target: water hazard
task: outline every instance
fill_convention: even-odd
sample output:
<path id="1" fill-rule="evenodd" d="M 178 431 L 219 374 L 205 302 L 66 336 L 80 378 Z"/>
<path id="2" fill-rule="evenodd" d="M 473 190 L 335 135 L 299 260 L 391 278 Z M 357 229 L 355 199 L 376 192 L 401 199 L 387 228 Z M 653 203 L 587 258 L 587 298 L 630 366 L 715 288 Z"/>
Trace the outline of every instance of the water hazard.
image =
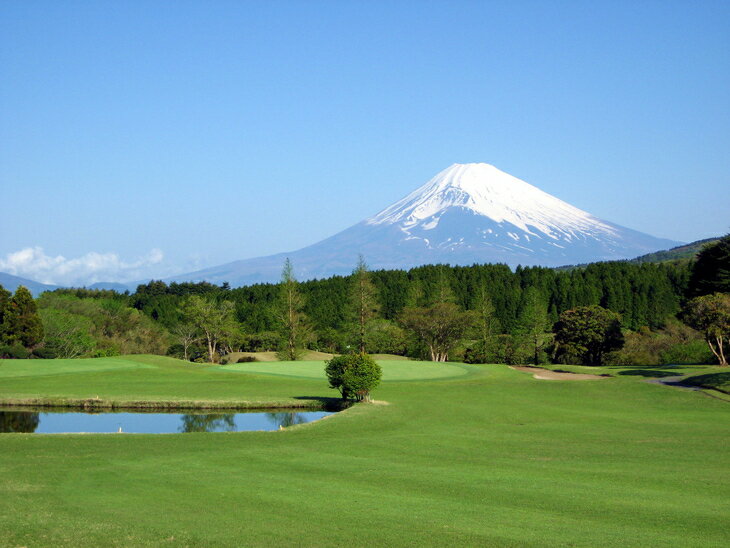
<path id="1" fill-rule="evenodd" d="M 253 431 L 270 431 L 315 421 L 334 413 L 327 411 L 304 411 L 297 409 L 277 409 L 248 411 L 234 410 L 227 410 L 205 413 L 190 411 L 186 413 L 148 412 L 82 412 L 68 409 L 32 408 L 16 409 L 0 408 L 0 433 L 157 433 L 226 432 Z"/>

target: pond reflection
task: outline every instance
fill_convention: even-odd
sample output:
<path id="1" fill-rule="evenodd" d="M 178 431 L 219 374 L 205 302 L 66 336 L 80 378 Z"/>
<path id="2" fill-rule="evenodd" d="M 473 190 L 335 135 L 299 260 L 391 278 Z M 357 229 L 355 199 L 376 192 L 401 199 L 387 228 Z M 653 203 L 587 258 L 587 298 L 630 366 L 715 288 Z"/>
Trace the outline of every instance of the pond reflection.
<path id="1" fill-rule="evenodd" d="M 0 411 L 0 433 L 34 433 L 39 423 L 39 414 L 31 412 Z"/>
<path id="2" fill-rule="evenodd" d="M 296 412 L 271 412 L 265 414 L 277 428 L 285 428 L 291 426 L 308 422 L 307 418 L 300 413 Z"/>
<path id="3" fill-rule="evenodd" d="M 250 411 L 224 410 L 213 413 L 198 413 L 189 411 L 185 413 L 153 412 L 144 409 L 139 412 L 121 411 L 114 412 L 94 410 L 89 412 L 66 408 L 25 408 L 21 410 L 4 408 L 0 410 L 0 433 L 181 433 L 259 431 L 270 431 L 311 422 L 332 414 L 327 411 L 309 411 L 276 409 Z"/>
<path id="4" fill-rule="evenodd" d="M 178 428 L 181 433 L 199 432 L 213 432 L 236 431 L 235 414 L 190 414 L 181 416 L 182 425 Z"/>

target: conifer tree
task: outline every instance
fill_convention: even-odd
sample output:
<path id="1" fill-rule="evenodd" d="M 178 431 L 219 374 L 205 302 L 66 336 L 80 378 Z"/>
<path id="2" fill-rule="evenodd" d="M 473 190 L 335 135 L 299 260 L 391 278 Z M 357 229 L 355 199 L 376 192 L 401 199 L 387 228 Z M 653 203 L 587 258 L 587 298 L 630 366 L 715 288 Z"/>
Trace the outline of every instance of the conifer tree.
<path id="1" fill-rule="evenodd" d="M 546 302 L 539 290 L 535 286 L 526 288 L 523 296 L 518 323 L 518 335 L 524 338 L 525 342 L 529 347 L 534 365 L 539 365 L 541 361 L 540 356 L 547 340 L 548 321 L 547 308 Z"/>
<path id="2" fill-rule="evenodd" d="M 43 340 L 44 333 L 41 319 L 38 314 L 36 304 L 29 290 L 23 286 L 18 286 L 4 314 L 3 321 L 6 341 L 11 344 L 19 344 L 30 350 L 38 346 Z"/>
<path id="3" fill-rule="evenodd" d="M 730 293 L 730 234 L 715 243 L 707 246 L 701 250 L 692 269 L 691 277 L 689 281 L 688 294 L 691 297 L 706 295 L 717 292 L 722 293 Z"/>
<path id="4" fill-rule="evenodd" d="M 7 326 L 5 322 L 5 319 L 9 310 L 12 294 L 8 291 L 0 284 L 0 343 L 8 342 L 6 339 L 6 334 Z"/>
<path id="5" fill-rule="evenodd" d="M 301 357 L 307 330 L 306 318 L 303 312 L 304 302 L 299 290 L 299 285 L 295 277 L 291 260 L 286 258 L 282 272 L 279 307 L 279 316 L 282 338 L 282 347 L 279 353 L 280 359 L 294 361 Z"/>
<path id="6" fill-rule="evenodd" d="M 369 271 L 362 255 L 360 255 L 357 266 L 353 272 L 352 293 L 352 303 L 357 329 L 358 346 L 360 354 L 366 351 L 365 345 L 366 325 L 368 321 L 374 317 L 378 309 L 377 296 L 376 289 L 371 280 Z"/>

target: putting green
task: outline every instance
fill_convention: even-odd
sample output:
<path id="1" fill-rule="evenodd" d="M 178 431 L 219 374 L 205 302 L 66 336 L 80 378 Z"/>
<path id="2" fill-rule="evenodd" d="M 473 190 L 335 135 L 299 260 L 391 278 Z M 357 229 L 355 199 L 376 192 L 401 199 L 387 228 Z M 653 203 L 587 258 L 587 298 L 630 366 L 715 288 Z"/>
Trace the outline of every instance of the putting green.
<path id="1" fill-rule="evenodd" d="M 404 381 L 427 380 L 453 378 L 468 375 L 470 372 L 468 368 L 462 365 L 447 363 L 439 363 L 379 360 L 383 373 L 383 381 Z M 324 361 L 299 361 L 297 362 L 259 362 L 232 364 L 220 367 L 223 371 L 235 371 L 256 374 L 283 376 L 296 378 L 319 379 L 325 378 Z"/>
<path id="2" fill-rule="evenodd" d="M 142 369 L 152 368 L 155 366 L 136 361 L 120 358 L 93 358 L 91 359 L 54 359 L 12 360 L 8 359 L 0 360 L 0 378 L 28 377 L 74 373 L 82 373 L 143 368 Z"/>

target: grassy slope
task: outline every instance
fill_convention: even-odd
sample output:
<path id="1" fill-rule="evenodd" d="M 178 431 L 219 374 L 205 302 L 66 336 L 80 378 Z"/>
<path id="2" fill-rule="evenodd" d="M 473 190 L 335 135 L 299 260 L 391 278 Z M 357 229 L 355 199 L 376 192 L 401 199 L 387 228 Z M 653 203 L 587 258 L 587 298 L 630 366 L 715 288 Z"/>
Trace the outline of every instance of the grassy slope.
<path id="1" fill-rule="evenodd" d="M 360 405 L 318 423 L 271 433 L 156 435 L 0 435 L 0 544 L 34 546 L 57 545 L 361 545 L 640 546 L 724 546 L 730 543 L 727 518 L 730 508 L 727 441 L 730 436 L 730 405 L 696 393 L 640 382 L 640 375 L 592 382 L 539 381 L 501 366 L 468 367 L 470 376 L 424 382 L 384 382 L 374 395 L 391 405 Z M 77 394 L 98 391 L 102 396 L 170 394 L 182 397 L 262 397 L 332 396 L 323 379 L 291 378 L 208 369 L 196 370 L 169 359 L 144 357 L 129 359 L 153 367 L 6 378 L 0 377 L 0 397 L 32 392 Z"/>

